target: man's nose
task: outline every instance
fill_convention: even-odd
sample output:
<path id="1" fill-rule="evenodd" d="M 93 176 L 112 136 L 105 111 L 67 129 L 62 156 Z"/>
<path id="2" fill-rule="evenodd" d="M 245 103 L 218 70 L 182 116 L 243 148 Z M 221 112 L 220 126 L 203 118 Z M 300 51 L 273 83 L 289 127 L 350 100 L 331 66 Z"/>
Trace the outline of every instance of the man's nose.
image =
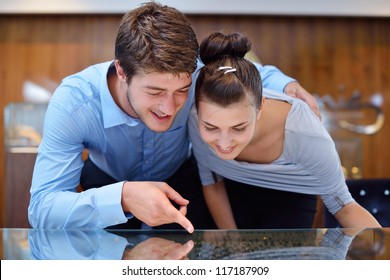
<path id="1" fill-rule="evenodd" d="M 171 115 L 175 113 L 176 109 L 176 101 L 174 95 L 166 95 L 162 103 L 162 107 L 161 110 L 166 114 Z"/>

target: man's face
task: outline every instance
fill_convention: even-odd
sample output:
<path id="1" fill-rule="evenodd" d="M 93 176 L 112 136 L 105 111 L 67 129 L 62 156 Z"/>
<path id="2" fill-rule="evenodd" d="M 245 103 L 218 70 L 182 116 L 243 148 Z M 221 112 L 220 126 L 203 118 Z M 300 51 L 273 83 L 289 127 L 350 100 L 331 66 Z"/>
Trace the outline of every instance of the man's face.
<path id="1" fill-rule="evenodd" d="M 155 72 L 141 75 L 134 76 L 127 88 L 126 93 L 127 102 L 130 107 L 127 113 L 133 117 L 138 118 L 151 130 L 157 132 L 167 131 L 171 126 L 177 113 L 184 105 L 188 97 L 188 93 L 191 83 L 191 76 L 186 73 L 182 73 L 178 76 L 170 73 L 159 73 Z"/>

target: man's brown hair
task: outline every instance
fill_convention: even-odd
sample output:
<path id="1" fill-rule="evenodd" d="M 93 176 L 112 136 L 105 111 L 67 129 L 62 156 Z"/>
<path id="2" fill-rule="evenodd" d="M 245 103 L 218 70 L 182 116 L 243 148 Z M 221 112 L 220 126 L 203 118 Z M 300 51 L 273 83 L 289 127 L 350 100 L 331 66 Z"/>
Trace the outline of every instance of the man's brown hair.
<path id="1" fill-rule="evenodd" d="M 124 71 L 127 77 L 127 81 L 130 82 L 131 77 L 140 73 L 146 73 L 155 72 L 180 74 L 184 72 L 190 75 L 196 69 L 199 47 L 195 33 L 189 21 L 183 13 L 174 8 L 166 6 L 153 2 L 149 2 L 125 14 L 122 19 L 118 32 L 115 44 L 115 57 Z"/>

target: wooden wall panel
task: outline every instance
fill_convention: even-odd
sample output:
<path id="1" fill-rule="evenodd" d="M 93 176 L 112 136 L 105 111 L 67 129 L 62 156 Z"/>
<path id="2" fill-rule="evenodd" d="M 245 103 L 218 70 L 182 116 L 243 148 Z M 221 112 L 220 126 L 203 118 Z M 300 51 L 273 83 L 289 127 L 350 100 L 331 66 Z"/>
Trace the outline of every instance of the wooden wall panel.
<path id="1" fill-rule="evenodd" d="M 319 95 L 329 94 L 335 97 L 344 96 L 349 99 L 353 91 L 359 90 L 365 99 L 375 92 L 384 94 L 384 110 L 386 118 L 390 117 L 390 18 L 297 17 L 225 16 L 201 16 L 191 15 L 191 19 L 200 41 L 211 31 L 240 31 L 249 35 L 253 42 L 253 50 L 260 58 L 264 64 L 273 64 L 287 74 L 297 78 L 306 89 Z M 29 80 L 38 83 L 46 83 L 48 78 L 58 84 L 62 78 L 95 63 L 112 59 L 114 54 L 114 41 L 120 19 L 118 15 L 0 15 L 0 108 L 4 109 L 8 103 L 22 101 L 22 87 L 24 81 Z M 385 148 L 390 136 L 390 120 L 386 119 L 384 128 L 375 135 L 361 137 L 363 141 L 363 177 L 390 177 L 390 149 Z M 4 149 L 0 149 L 0 183 L 2 205 L 4 205 Z M 4 147 L 3 114 L 0 114 L 0 147 Z"/>
<path id="2" fill-rule="evenodd" d="M 10 153 L 6 152 L 5 158 L 6 158 L 5 170 L 6 174 L 5 193 L 6 202 L 5 203 L 5 213 L 7 214 L 2 227 L 11 228 L 26 228 L 30 227 L 28 220 L 28 215 L 27 210 L 30 199 L 30 193 L 25 191 L 31 183 L 33 166 L 36 158 L 36 153 Z"/>

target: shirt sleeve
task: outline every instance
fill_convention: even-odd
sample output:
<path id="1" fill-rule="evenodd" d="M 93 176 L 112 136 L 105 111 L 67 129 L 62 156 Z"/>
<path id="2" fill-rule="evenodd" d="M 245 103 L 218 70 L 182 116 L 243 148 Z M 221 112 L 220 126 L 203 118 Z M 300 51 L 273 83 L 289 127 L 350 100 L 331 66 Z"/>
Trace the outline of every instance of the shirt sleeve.
<path id="1" fill-rule="evenodd" d="M 312 114 L 309 107 L 301 101 L 296 101 L 299 102 L 300 110 L 294 113 L 294 118 L 287 121 L 290 123 L 289 133 L 292 137 L 288 144 L 291 158 L 304 170 L 306 170 L 308 175 L 313 177 L 313 188 L 317 188 L 316 194 L 318 193 L 329 211 L 333 214 L 337 213 L 343 206 L 354 200 L 347 187 L 342 169 L 340 160 L 334 142 L 319 119 Z"/>
<path id="2" fill-rule="evenodd" d="M 319 146 L 313 147 L 318 152 L 312 154 L 317 155 L 317 165 L 312 161 L 312 172 L 317 175 L 320 181 L 320 185 L 324 188 L 325 192 L 324 194 L 320 195 L 326 207 L 333 215 L 340 211 L 342 207 L 354 201 L 354 200 L 346 184 L 339 157 L 333 141 L 328 141 L 324 143 L 319 142 Z M 308 164 L 310 164 L 309 160 Z"/>
<path id="3" fill-rule="evenodd" d="M 259 71 L 262 79 L 263 86 L 264 88 L 268 88 L 278 92 L 283 92 L 287 84 L 296 80 L 287 76 L 278 69 L 277 67 L 269 65 L 264 66 L 258 63 L 254 63 Z"/>
<path id="4" fill-rule="evenodd" d="M 43 138 L 39 148 L 33 174 L 30 203 L 28 211 L 30 225 L 35 228 L 101 228 L 128 221 L 121 207 L 121 198 L 123 182 L 88 190 L 80 193 L 75 191 L 78 186 L 83 165 L 82 154 L 84 147 L 83 133 L 88 133 L 88 128 L 83 126 L 83 122 L 78 115 L 69 113 L 62 108 L 61 104 L 50 102 L 45 117 Z"/>

